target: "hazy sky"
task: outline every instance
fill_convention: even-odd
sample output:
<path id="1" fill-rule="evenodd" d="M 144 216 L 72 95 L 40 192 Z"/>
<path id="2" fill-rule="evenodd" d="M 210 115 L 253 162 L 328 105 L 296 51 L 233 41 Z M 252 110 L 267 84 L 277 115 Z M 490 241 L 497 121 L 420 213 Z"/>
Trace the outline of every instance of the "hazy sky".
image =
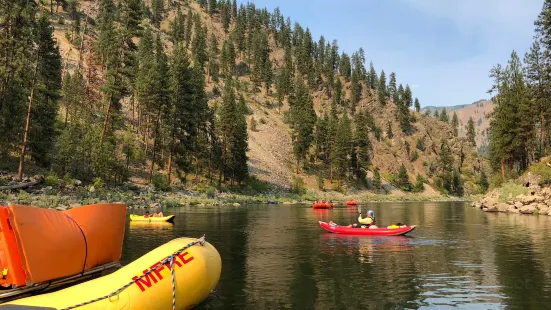
<path id="1" fill-rule="evenodd" d="M 363 46 L 366 53 L 367 67 L 372 60 L 378 73 L 383 69 L 387 75 L 392 71 L 396 72 L 398 83 L 409 84 L 423 106 L 468 104 L 480 99 L 490 97 L 485 93 L 492 85 L 487 73 L 494 64 L 507 62 L 513 48 L 523 58 L 533 41 L 534 29 L 533 23 L 542 8 L 543 0 L 332 0 L 276 0 L 253 0 L 258 7 L 267 7 L 271 12 L 275 6 L 279 6 L 283 15 L 291 17 L 292 22 L 298 21 L 304 28 L 309 27 L 316 42 L 322 33 L 327 40 L 337 39 L 340 48 L 350 54 Z"/>

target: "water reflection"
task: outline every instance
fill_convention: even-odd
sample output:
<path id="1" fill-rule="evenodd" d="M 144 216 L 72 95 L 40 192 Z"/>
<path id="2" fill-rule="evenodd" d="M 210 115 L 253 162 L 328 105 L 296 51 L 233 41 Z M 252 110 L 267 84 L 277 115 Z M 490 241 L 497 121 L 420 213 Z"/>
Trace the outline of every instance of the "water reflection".
<path id="1" fill-rule="evenodd" d="M 123 263 L 127 263 L 167 241 L 180 236 L 198 237 L 204 235 L 218 249 L 223 259 L 222 277 L 216 290 L 199 309 L 339 309 L 448 308 L 489 309 L 502 307 L 545 309 L 551 302 L 551 243 L 551 217 L 487 214 L 458 203 L 372 203 L 361 206 L 363 211 L 373 209 L 381 226 L 399 222 L 420 225 L 412 235 L 395 237 L 345 236 L 327 233 L 319 227 L 318 221 L 333 221 L 340 224 L 356 222 L 357 207 L 337 207 L 327 210 L 314 210 L 308 206 L 285 206 L 281 205 L 237 207 L 185 208 L 163 211 L 176 214 L 175 223 L 128 223 L 123 252 Z"/>

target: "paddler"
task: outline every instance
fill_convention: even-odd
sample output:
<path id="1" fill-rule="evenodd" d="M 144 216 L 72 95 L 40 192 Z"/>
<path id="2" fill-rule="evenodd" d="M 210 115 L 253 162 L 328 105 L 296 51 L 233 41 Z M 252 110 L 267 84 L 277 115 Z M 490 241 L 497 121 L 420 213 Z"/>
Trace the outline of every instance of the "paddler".
<path id="1" fill-rule="evenodd" d="M 358 212 L 359 214 L 358 219 L 358 223 L 361 224 L 365 225 L 369 225 L 368 229 L 369 228 L 377 228 L 377 226 L 375 224 L 375 216 L 373 211 L 371 210 L 368 211 L 367 216 L 368 217 L 362 218 L 361 207 L 358 207 Z"/>

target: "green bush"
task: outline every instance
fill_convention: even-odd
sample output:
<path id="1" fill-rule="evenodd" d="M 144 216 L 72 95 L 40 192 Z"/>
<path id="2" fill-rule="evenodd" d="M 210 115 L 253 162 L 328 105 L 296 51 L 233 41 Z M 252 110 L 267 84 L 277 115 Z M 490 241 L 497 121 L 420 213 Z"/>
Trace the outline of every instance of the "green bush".
<path id="1" fill-rule="evenodd" d="M 291 186 L 291 192 L 298 195 L 302 195 L 306 194 L 307 190 L 303 179 L 297 176 L 293 176 Z"/>
<path id="2" fill-rule="evenodd" d="M 57 176 L 53 174 L 47 175 L 44 181 L 46 186 L 58 186 L 59 184 L 59 180 Z"/>
<path id="3" fill-rule="evenodd" d="M 102 178 L 98 177 L 97 176 L 94 180 L 93 185 L 96 189 L 101 189 L 103 188 L 105 184 Z"/>
<path id="4" fill-rule="evenodd" d="M 529 190 L 529 189 L 523 186 L 518 184 L 511 181 L 509 181 L 501 185 L 498 191 L 499 193 L 499 200 L 502 202 L 508 201 L 511 198 L 513 198 L 523 194 L 527 194 Z"/>
<path id="5" fill-rule="evenodd" d="M 170 189 L 167 179 L 164 175 L 160 174 L 154 174 L 152 178 L 152 183 L 157 190 L 162 191 L 169 191 Z"/>
<path id="6" fill-rule="evenodd" d="M 535 164 L 530 167 L 529 172 L 540 177 L 540 185 L 544 185 L 551 184 L 551 168 L 548 167 L 545 163 L 541 162 Z"/>
<path id="7" fill-rule="evenodd" d="M 58 24 L 63 25 L 65 24 L 65 20 L 63 16 L 61 16 L 60 18 L 59 16 L 58 23 Z"/>
<path id="8" fill-rule="evenodd" d="M 165 199 L 163 203 L 163 205 L 167 207 L 168 208 L 180 207 L 181 205 L 177 200 L 171 199 Z"/>

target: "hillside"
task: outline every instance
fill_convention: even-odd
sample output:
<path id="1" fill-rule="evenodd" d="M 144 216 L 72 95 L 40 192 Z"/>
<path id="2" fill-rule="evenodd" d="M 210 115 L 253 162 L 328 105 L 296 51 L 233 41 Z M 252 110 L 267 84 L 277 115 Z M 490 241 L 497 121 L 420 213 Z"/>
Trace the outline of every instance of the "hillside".
<path id="1" fill-rule="evenodd" d="M 443 140 L 449 144 L 455 168 L 464 175 L 466 193 L 477 193 L 479 173 L 485 168 L 485 164 L 462 136 L 454 138 L 451 126 L 407 108 L 408 120 L 411 124 L 411 131 L 404 133 L 398 116 L 401 112 L 399 104 L 389 99 L 380 102 L 380 86 L 374 87 L 369 81 L 369 73 L 365 69 L 365 77 L 356 82 L 335 72 L 337 78 L 342 84 L 342 103 L 337 105 L 338 113 L 347 117 L 352 121 L 358 113 L 368 112 L 374 120 L 367 139 L 370 145 L 370 164 L 367 168 L 368 185 L 373 183 L 373 172 L 376 168 L 380 171 L 384 184 L 396 178 L 402 164 L 405 168 L 412 184 L 419 175 L 427 179 L 426 192 L 433 193 L 440 169 L 439 158 Z M 246 68 L 245 73 L 236 76 L 236 88 L 243 96 L 249 111 L 246 116 L 248 139 L 248 169 L 250 174 L 260 180 L 280 188 L 289 189 L 294 174 L 296 159 L 293 152 L 293 129 L 288 119 L 290 112 L 289 95 L 279 105 L 277 81 L 286 64 L 285 51 L 277 39 L 278 31 L 260 26 L 267 36 L 269 49 L 269 61 L 273 67 L 272 80 L 267 92 L 263 84 L 252 80 L 255 68 L 245 51 L 237 54 L 236 68 Z M 83 16 L 80 28 L 82 40 L 71 39 L 74 23 L 66 8 L 58 7 L 50 19 L 55 28 L 54 36 L 58 44 L 63 63 L 63 73 L 74 73 L 79 66 L 86 80 L 86 85 L 97 100 L 105 98 L 103 86 L 108 80 L 95 47 L 102 30 L 97 27 L 100 9 L 97 2 L 79 1 L 79 11 Z M 116 156 L 130 164 L 130 179 L 137 184 L 147 184 L 147 171 L 154 168 L 161 174 L 167 174 L 168 149 L 163 149 L 164 137 L 156 159 L 154 148 L 152 155 L 157 165 L 151 165 L 151 147 L 155 148 L 154 139 L 149 126 L 151 122 L 149 116 L 145 120 L 145 128 L 133 125 L 140 120 L 140 110 L 135 116 L 134 95 L 128 94 L 120 99 L 120 114 L 124 123 L 115 133 L 122 138 L 126 130 L 132 129 L 132 136 L 146 151 L 131 162 L 124 153 Z M 174 53 L 172 30 L 179 6 L 186 20 L 190 19 L 189 12 L 198 16 L 206 32 L 205 46 L 211 49 L 211 37 L 217 40 L 216 50 L 222 51 L 237 27 L 233 20 L 229 27 L 229 33 L 224 30 L 222 11 L 209 12 L 198 3 L 187 4 L 177 1 L 170 1 L 161 16 L 159 37 L 169 57 Z M 299 177 L 303 179 L 309 189 L 314 190 L 318 187 L 316 176 L 323 176 L 325 190 L 335 186 L 330 184 L 333 172 L 317 157 L 314 149 L 318 147 L 313 142 L 307 151 L 306 164 L 301 166 Z M 320 119 L 330 111 L 335 97 L 326 75 L 320 74 L 313 86 L 309 87 L 316 118 Z M 209 106 L 213 109 L 225 104 L 220 91 L 226 88 L 226 79 L 221 76 L 206 78 L 206 90 Z M 367 188 L 352 177 L 353 166 L 345 171 L 347 181 L 345 185 L 348 193 L 361 193 Z M 469 106 L 457 110 L 461 121 L 464 125 L 469 116 L 487 113 L 489 105 L 484 104 L 484 108 L 475 109 Z M 187 179 L 197 181 L 197 171 L 206 171 L 207 166 L 200 166 L 196 159 L 195 178 L 186 172 Z M 298 53 L 293 53 L 293 62 L 300 68 Z M 149 28 L 150 17 L 142 19 L 141 24 Z M 196 46 L 187 51 L 194 60 Z M 131 40 L 138 45 L 141 38 L 135 35 Z M 257 9 L 259 17 L 270 13 Z M 355 100 L 357 109 L 350 109 L 350 103 Z M 386 186 L 389 190 L 400 193 L 394 186 Z M 352 93 L 360 84 L 361 94 Z M 61 106 L 59 118 L 63 117 L 65 110 Z M 356 130 L 357 124 L 352 123 L 352 134 Z M 211 179 L 211 166 L 209 162 L 208 174 Z M 153 6 L 152 2 L 146 0 L 145 5 Z M 484 120 L 479 130 L 485 130 Z M 212 61 L 221 62 L 221 56 Z M 49 6 L 44 6 L 42 10 L 50 10 Z M 253 6 L 243 10 L 255 10 Z M 103 117 L 101 112 L 93 114 Z M 389 128 L 393 134 L 389 138 Z"/>
<path id="2" fill-rule="evenodd" d="M 457 105 L 455 106 L 445 106 L 447 107 L 441 106 L 426 106 L 422 108 L 421 108 L 420 112 L 423 113 L 427 112 L 425 111 L 430 111 L 432 115 L 435 111 L 438 111 L 438 113 L 441 113 L 444 108 L 446 108 L 447 112 L 452 112 L 466 107 L 469 105 Z"/>
<path id="3" fill-rule="evenodd" d="M 459 137 L 466 137 L 466 126 L 471 116 L 475 124 L 476 136 L 476 143 L 478 150 L 484 152 L 487 150 L 488 142 L 488 131 L 490 124 L 489 114 L 493 111 L 494 105 L 493 101 L 489 100 L 480 100 L 468 105 L 462 105 L 450 107 L 445 107 L 448 112 L 452 112 L 449 114 L 457 113 L 459 121 Z M 420 111 L 423 113 L 427 110 L 433 111 L 438 110 L 440 113 L 444 107 L 442 106 L 438 107 L 433 106 L 424 108 Z"/>

